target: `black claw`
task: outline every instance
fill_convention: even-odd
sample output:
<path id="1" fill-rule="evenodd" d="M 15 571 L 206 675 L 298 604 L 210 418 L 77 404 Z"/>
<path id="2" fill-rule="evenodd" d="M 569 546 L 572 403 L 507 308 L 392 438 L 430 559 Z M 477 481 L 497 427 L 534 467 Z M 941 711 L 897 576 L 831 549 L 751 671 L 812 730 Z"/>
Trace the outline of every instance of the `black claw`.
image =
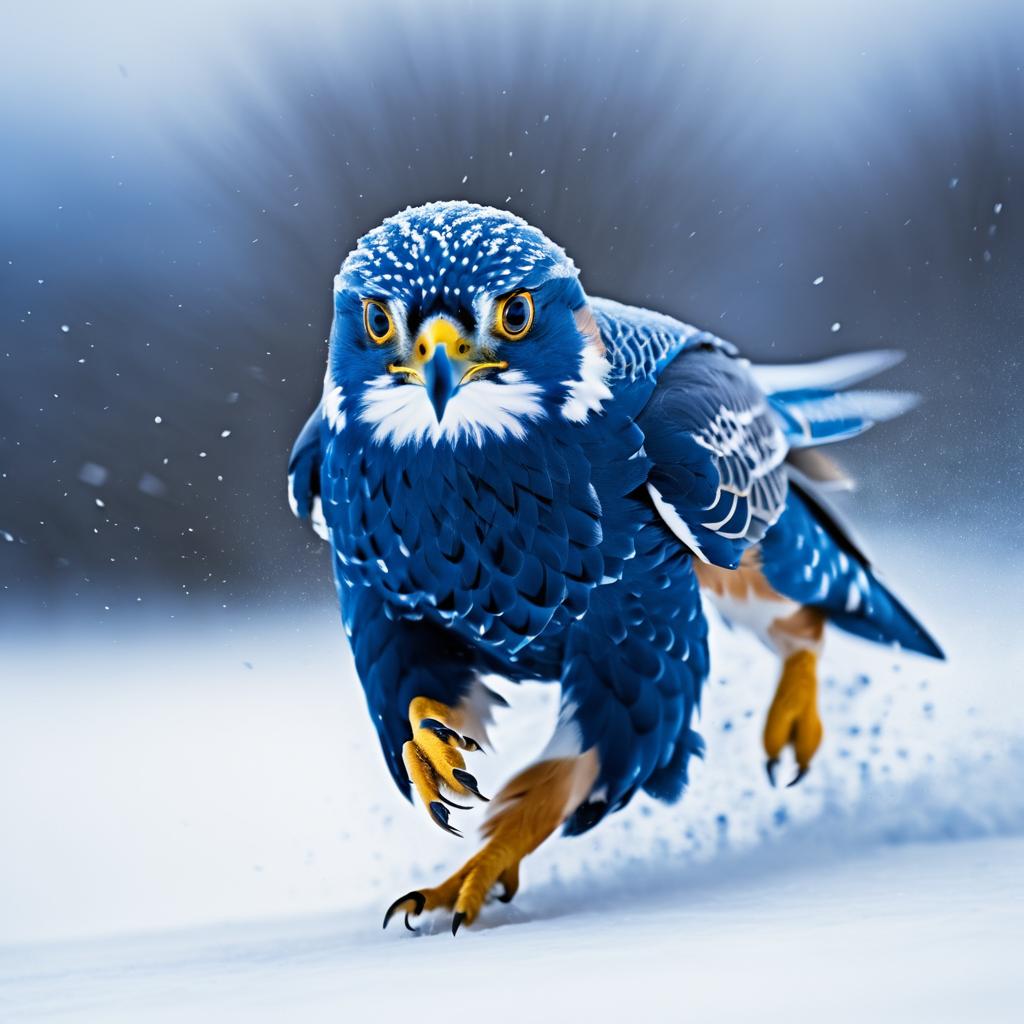
<path id="1" fill-rule="evenodd" d="M 423 912 L 426 899 L 423 893 L 416 891 L 411 891 L 393 902 L 386 912 L 384 918 L 382 928 L 386 928 L 392 916 L 401 905 L 407 901 L 412 900 L 414 904 L 414 908 L 413 913 L 417 915 Z M 417 931 L 409 923 L 409 912 L 405 913 L 405 923 L 407 928 L 412 931 Z"/>
<path id="2" fill-rule="evenodd" d="M 477 752 L 486 753 L 480 743 L 473 738 L 465 735 L 462 737 L 465 748 L 471 752 Z"/>
<path id="3" fill-rule="evenodd" d="M 463 834 L 449 824 L 449 813 L 447 808 L 439 801 L 435 800 L 430 802 L 429 809 L 431 815 L 437 824 L 443 829 L 451 834 L 461 838 Z"/>
<path id="4" fill-rule="evenodd" d="M 427 729 L 435 733 L 441 740 L 447 744 L 453 741 L 458 745 L 461 741 L 459 734 L 438 720 L 431 718 L 425 718 L 418 723 L 420 728 Z"/>
<path id="5" fill-rule="evenodd" d="M 479 790 L 477 781 L 473 775 L 465 770 L 456 768 L 452 772 L 453 776 L 461 785 L 483 801 L 489 802 L 489 798 L 485 797 Z"/>
<path id="6" fill-rule="evenodd" d="M 473 808 L 469 805 L 462 805 L 454 802 L 447 798 L 442 794 L 438 792 L 438 799 L 442 801 L 446 806 L 456 809 L 470 810 Z"/>
<path id="7" fill-rule="evenodd" d="M 498 896 L 499 901 L 507 904 L 511 902 L 516 894 L 515 890 L 511 889 L 506 885 L 503 884 L 504 891 Z"/>
<path id="8" fill-rule="evenodd" d="M 790 788 L 798 784 L 809 772 L 809 766 L 807 767 L 800 767 L 794 778 L 787 784 L 787 788 Z"/>
<path id="9" fill-rule="evenodd" d="M 456 935 L 465 917 L 465 914 L 461 912 L 456 912 L 453 917 L 452 924 L 452 932 L 453 936 Z"/>
<path id="10" fill-rule="evenodd" d="M 766 763 L 765 767 L 768 778 L 773 788 L 777 785 L 775 773 L 778 763 L 778 758 L 769 758 Z"/>

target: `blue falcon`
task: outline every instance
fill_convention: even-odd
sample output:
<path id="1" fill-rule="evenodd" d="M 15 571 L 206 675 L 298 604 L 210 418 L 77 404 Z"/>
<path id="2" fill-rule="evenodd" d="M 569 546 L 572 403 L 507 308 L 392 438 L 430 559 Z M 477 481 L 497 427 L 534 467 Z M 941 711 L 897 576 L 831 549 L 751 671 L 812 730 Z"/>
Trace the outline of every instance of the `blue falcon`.
<path id="1" fill-rule="evenodd" d="M 907 395 L 843 389 L 889 364 L 886 352 L 846 357 L 809 367 L 751 367 L 727 341 L 663 315 L 586 295 L 571 259 L 542 233 L 510 213 L 457 201 L 406 209 L 362 237 L 335 279 L 333 324 L 322 399 L 295 443 L 289 469 L 290 504 L 328 540 L 343 623 L 388 767 L 403 795 L 418 794 L 434 824 L 459 836 L 452 810 L 487 801 L 482 848 L 444 883 L 397 899 L 384 918 L 442 908 L 453 912 L 452 929 L 473 922 L 492 889 L 509 901 L 518 888 L 520 861 L 560 827 L 568 835 L 586 831 L 641 790 L 664 801 L 677 800 L 686 785 L 688 760 L 704 746 L 691 723 L 708 670 L 707 628 L 700 588 L 732 618 L 750 625 L 779 651 L 784 666 L 764 735 L 770 765 L 789 744 L 804 772 L 820 739 L 814 670 L 825 620 L 869 638 L 938 655 L 927 633 L 876 579 L 867 561 L 817 499 L 806 478 L 824 475 L 816 446 L 853 435 L 907 407 Z M 497 696 L 480 681 L 488 673 L 561 685 L 559 724 L 542 754 L 488 801 L 464 759 L 482 748 Z"/>

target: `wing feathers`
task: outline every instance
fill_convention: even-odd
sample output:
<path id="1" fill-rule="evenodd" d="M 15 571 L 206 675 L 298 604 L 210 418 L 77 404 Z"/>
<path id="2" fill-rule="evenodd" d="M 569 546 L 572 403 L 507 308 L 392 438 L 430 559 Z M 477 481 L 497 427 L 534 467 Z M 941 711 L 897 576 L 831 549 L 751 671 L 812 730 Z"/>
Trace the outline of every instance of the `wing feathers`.
<path id="1" fill-rule="evenodd" d="M 654 395 L 638 421 L 646 436 L 645 448 L 654 465 L 649 483 L 656 510 L 676 536 L 702 557 L 713 563 L 732 567 L 738 563 L 746 546 L 760 539 L 781 513 L 785 503 L 787 442 L 777 413 L 753 381 L 746 363 L 719 350 L 696 349 L 683 353 L 662 372 Z"/>
<path id="2" fill-rule="evenodd" d="M 898 350 L 875 350 L 863 352 L 846 354 L 811 363 L 768 365 L 752 365 L 750 369 L 759 387 L 769 395 L 782 391 L 812 388 L 841 390 L 877 375 L 901 362 L 905 357 L 905 353 Z"/>
<path id="3" fill-rule="evenodd" d="M 829 443 L 854 437 L 868 429 L 876 423 L 895 418 L 915 407 L 920 401 L 919 396 L 910 392 L 879 390 L 858 390 L 846 392 L 835 392 L 817 389 L 799 389 L 801 390 L 777 392 L 769 397 L 769 401 L 783 419 L 789 443 L 796 448 Z"/>

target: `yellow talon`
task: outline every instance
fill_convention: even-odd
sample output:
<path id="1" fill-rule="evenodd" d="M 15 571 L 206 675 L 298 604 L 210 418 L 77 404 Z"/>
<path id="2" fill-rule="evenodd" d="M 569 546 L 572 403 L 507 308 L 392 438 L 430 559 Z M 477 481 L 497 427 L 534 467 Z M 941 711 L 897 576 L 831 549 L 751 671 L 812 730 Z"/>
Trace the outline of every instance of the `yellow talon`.
<path id="1" fill-rule="evenodd" d="M 450 793 L 462 796 L 474 796 L 485 801 L 474 776 L 468 771 L 460 750 L 475 751 L 482 749 L 477 741 L 460 733 L 464 716 L 459 710 L 427 698 L 417 697 L 410 702 L 409 717 L 413 738 L 404 744 L 402 754 L 409 778 L 435 823 L 450 834 L 461 835 L 449 822 L 449 808 L 469 809 L 468 805 L 453 802 L 445 794 Z"/>
<path id="2" fill-rule="evenodd" d="M 519 887 L 519 866 L 522 859 L 537 848 L 568 816 L 591 789 L 599 773 L 596 752 L 592 750 L 578 757 L 542 761 L 527 768 L 508 783 L 494 800 L 492 812 L 483 825 L 484 847 L 439 886 L 410 892 L 393 903 L 384 917 L 385 928 L 395 912 L 404 910 L 407 927 L 411 928 L 408 916 L 439 908 L 453 910 L 452 931 L 457 932 L 462 923 L 473 924 L 489 894 L 496 885 L 503 887 L 499 899 L 509 903 Z"/>
<path id="3" fill-rule="evenodd" d="M 781 752 L 786 745 L 793 745 L 799 772 L 790 785 L 796 784 L 807 772 L 812 759 L 821 742 L 823 729 L 817 706 L 816 654 L 809 650 L 800 650 L 786 658 L 780 680 L 766 720 L 763 737 L 764 747 L 768 758 L 767 769 L 770 781 L 775 785 L 774 770 Z"/>

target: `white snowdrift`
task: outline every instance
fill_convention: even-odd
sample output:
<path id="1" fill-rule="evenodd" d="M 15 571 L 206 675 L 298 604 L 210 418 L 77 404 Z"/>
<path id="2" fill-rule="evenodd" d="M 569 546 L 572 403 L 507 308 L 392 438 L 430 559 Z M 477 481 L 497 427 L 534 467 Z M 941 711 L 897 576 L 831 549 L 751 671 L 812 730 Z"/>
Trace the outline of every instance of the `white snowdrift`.
<path id="1" fill-rule="evenodd" d="M 332 608 L 294 618 L 169 620 L 151 629 L 36 636 L 7 652 L 0 726 L 0 821 L 0 1020 L 334 1021 L 360 1012 L 385 1021 L 419 1013 L 466 1013 L 496 1021 L 586 1013 L 596 1020 L 646 1013 L 653 1019 L 850 1019 L 1010 1020 L 1020 1004 L 1019 946 L 1024 924 L 1024 748 L 1021 743 L 1020 641 L 994 583 L 988 612 L 949 601 L 928 617 L 951 654 L 947 667 L 833 636 L 829 645 L 822 701 L 827 740 L 810 776 L 796 790 L 771 790 L 764 777 L 758 735 L 776 671 L 771 657 L 745 638 L 715 632 L 715 661 L 699 725 L 709 748 L 682 803 L 669 808 L 641 799 L 583 838 L 551 842 L 526 863 L 523 889 L 512 906 L 488 906 L 479 925 L 452 939 L 445 919 L 425 920 L 420 935 L 379 928 L 383 910 L 398 893 L 442 877 L 474 848 L 443 834 L 398 796 L 386 775 Z M 493 734 L 496 752 L 472 761 L 485 793 L 542 747 L 556 711 L 554 688 L 500 686 L 511 702 Z M 915 577 L 920 595 L 929 593 L 926 569 Z M 480 812 L 456 812 L 467 830 Z"/>

